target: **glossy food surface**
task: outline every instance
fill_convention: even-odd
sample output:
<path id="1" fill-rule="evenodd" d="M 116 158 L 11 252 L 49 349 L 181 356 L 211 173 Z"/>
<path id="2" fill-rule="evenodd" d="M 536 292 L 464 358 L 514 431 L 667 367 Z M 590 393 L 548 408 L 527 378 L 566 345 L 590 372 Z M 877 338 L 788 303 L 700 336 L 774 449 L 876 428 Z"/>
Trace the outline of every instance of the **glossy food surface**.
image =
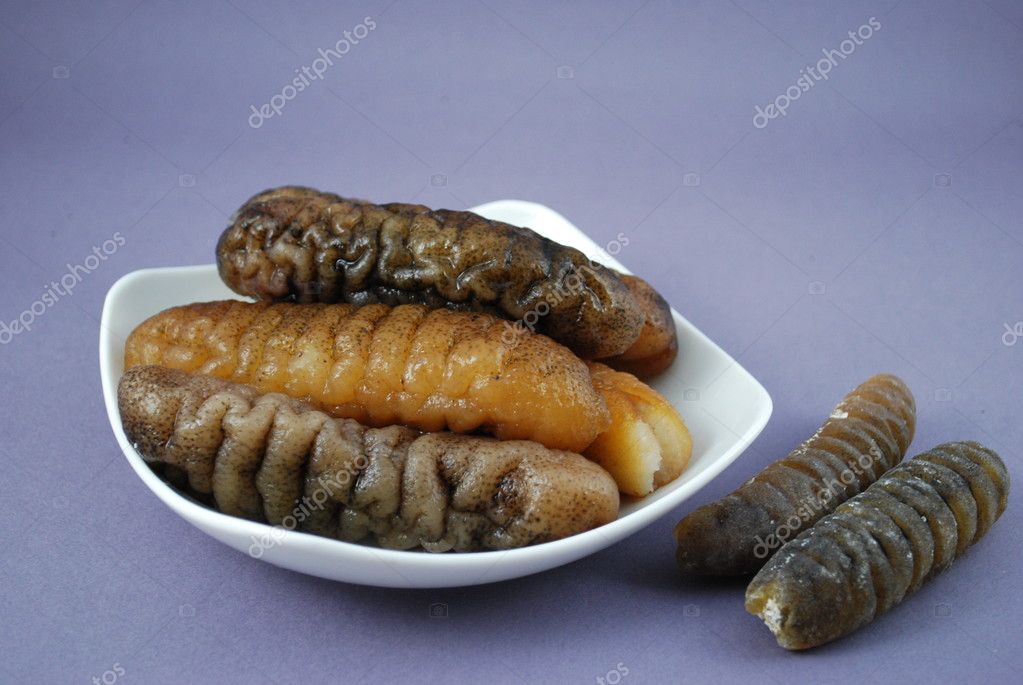
<path id="1" fill-rule="evenodd" d="M 352 418 L 373 426 L 403 424 L 429 431 L 469 432 L 481 428 L 503 439 L 530 439 L 552 448 L 582 451 L 610 422 L 607 406 L 593 386 L 588 368 L 571 351 L 546 337 L 529 333 L 508 338 L 507 322 L 486 314 L 432 309 L 419 305 L 370 305 L 362 307 L 341 304 L 251 303 L 230 300 L 173 307 L 152 317 L 134 329 L 125 346 L 125 367 L 151 364 L 208 374 L 306 400 L 335 416 Z"/>
<path id="2" fill-rule="evenodd" d="M 633 344 L 623 353 L 603 360 L 607 364 L 616 369 L 644 378 L 656 375 L 668 368 L 674 361 L 680 349 L 670 305 L 649 283 L 636 276 L 623 274 L 621 277 L 633 293 L 644 313 L 644 323 L 639 336 Z"/>
<path id="3" fill-rule="evenodd" d="M 630 374 L 614 370 L 598 362 L 588 362 L 595 387 L 605 400 L 611 415 L 611 424 L 586 450 L 583 454 L 599 463 L 612 474 L 623 493 L 635 496 L 644 496 L 678 478 L 688 464 L 693 449 L 692 438 L 679 412 L 659 393 Z"/>
<path id="4" fill-rule="evenodd" d="M 683 572 L 710 575 L 741 575 L 755 573 L 778 548 L 843 502 L 864 489 L 904 457 L 915 431 L 915 403 L 911 392 L 899 378 L 885 373 L 869 379 L 845 396 L 815 434 L 782 459 L 770 465 L 729 495 L 699 508 L 681 520 L 675 530 L 678 563 Z"/>
<path id="5" fill-rule="evenodd" d="M 396 204 L 377 205 L 303 187 L 286 186 L 259 193 L 241 206 L 217 244 L 217 261 L 222 278 L 237 293 L 262 299 L 313 302 L 382 303 L 391 305 L 414 303 L 493 313 L 513 321 L 521 321 L 558 340 L 584 358 L 601 358 L 623 353 L 639 338 L 644 322 L 644 310 L 618 273 L 590 261 L 579 251 L 544 238 L 534 231 L 487 219 L 468 211 L 432 210 L 422 205 Z"/>
<path id="6" fill-rule="evenodd" d="M 762 618 L 785 649 L 804 649 L 826 643 L 862 627 L 897 604 L 943 570 L 985 534 L 1006 508 L 1010 480 L 1004 464 L 997 454 L 975 442 L 945 443 L 891 470 L 862 493 L 848 501 L 782 548 L 752 580 L 746 594 L 746 610 Z"/>

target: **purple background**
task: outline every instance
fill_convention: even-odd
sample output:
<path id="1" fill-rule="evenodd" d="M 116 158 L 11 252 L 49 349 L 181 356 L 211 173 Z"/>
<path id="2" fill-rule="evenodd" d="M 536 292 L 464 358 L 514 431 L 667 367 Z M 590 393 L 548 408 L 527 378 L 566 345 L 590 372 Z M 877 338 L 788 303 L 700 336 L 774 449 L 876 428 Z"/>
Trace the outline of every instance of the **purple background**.
<path id="1" fill-rule="evenodd" d="M 119 231 L 126 244 L 0 350 L 3 476 L 0 480 L 0 681 L 87 682 L 104 674 L 128 682 L 272 682 L 335 681 L 612 682 L 649 682 L 722 682 L 999 680 L 1020 672 L 1023 510 L 1015 494 L 1003 522 L 956 566 L 895 611 L 852 637 L 808 654 L 787 654 L 742 606 L 743 583 L 684 582 L 675 575 L 670 528 L 685 511 L 726 492 L 810 434 L 841 394 L 875 371 L 902 374 L 918 396 L 919 427 L 913 453 L 950 439 L 978 439 L 999 450 L 1019 477 L 1023 342 L 1008 334 L 1023 318 L 1023 5 L 1013 0 L 974 1 L 496 3 L 371 2 L 283 8 L 272 2 L 34 2 L 6 1 L 0 11 L 1 320 L 9 322 L 39 299 L 49 284 Z M 283 571 L 226 548 L 173 515 L 131 472 L 108 429 L 97 369 L 98 320 L 105 291 L 121 275 L 142 267 L 208 263 L 227 215 L 253 192 L 282 183 L 306 183 L 360 197 L 461 208 L 504 197 L 548 203 L 603 244 L 622 231 L 632 242 L 619 256 L 762 381 L 775 399 L 775 417 L 751 450 L 684 507 L 628 540 L 575 564 L 525 579 L 474 588 L 412 592 L 349 586 Z M 873 15 L 883 27 L 764 129 L 753 127 L 752 115 Z M 256 130 L 248 115 L 369 15 L 377 28 Z M 430 617 L 437 603 L 447 605 L 447 618 Z"/>

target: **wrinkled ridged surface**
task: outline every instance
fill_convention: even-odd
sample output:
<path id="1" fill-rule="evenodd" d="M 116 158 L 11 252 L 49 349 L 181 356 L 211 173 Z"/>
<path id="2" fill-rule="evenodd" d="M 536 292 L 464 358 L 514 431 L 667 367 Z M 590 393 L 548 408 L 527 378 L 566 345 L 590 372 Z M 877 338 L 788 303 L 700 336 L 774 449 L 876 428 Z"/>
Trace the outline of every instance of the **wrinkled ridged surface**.
<path id="1" fill-rule="evenodd" d="M 764 619 L 783 648 L 804 649 L 823 644 L 856 630 L 894 606 L 948 566 L 970 546 L 984 536 L 1006 507 L 1010 477 L 999 455 L 975 442 L 945 443 L 889 471 L 866 491 L 844 503 L 778 552 L 753 579 L 746 593 L 746 610 Z"/>
<path id="2" fill-rule="evenodd" d="M 467 211 L 433 210 L 420 205 L 400 204 L 377 205 L 303 187 L 287 186 L 258 193 L 239 209 L 217 245 L 218 268 L 225 283 L 239 294 L 263 299 L 311 302 L 381 303 L 391 305 L 414 303 L 489 312 L 513 320 L 523 320 L 531 311 L 539 314 L 535 327 L 586 358 L 602 358 L 623 353 L 639 338 L 644 321 L 643 309 L 617 273 L 591 261 L 579 251 L 548 240 L 530 230 L 489 220 Z"/>
<path id="3" fill-rule="evenodd" d="M 683 572 L 712 575 L 742 575 L 755 573 L 777 549 L 849 498 L 863 490 L 904 457 L 915 431 L 915 404 L 912 394 L 901 380 L 892 375 L 882 374 L 870 378 L 843 398 L 817 432 L 783 459 L 770 465 L 729 495 L 697 509 L 680 521 L 675 530 L 678 563 Z"/>
<path id="4" fill-rule="evenodd" d="M 143 322 L 131 334 L 125 346 L 125 367 L 150 364 L 207 374 L 308 401 L 330 414 L 377 426 L 405 424 L 429 431 L 450 430 L 462 433 L 482 428 L 502 439 L 529 439 L 553 448 L 581 451 L 610 424 L 606 404 L 594 388 L 587 367 L 570 350 L 541 335 L 529 334 L 505 341 L 505 322 L 487 314 L 430 309 L 416 304 L 396 307 L 223 301 L 171 308 Z"/>
<path id="5" fill-rule="evenodd" d="M 578 454 L 548 449 L 536 443 L 441 433 L 423 435 L 406 427 L 366 428 L 353 420 L 333 418 L 303 402 L 278 394 L 260 394 L 256 389 L 215 378 L 153 366 L 128 369 L 120 382 L 118 400 L 125 433 L 145 459 L 191 493 L 208 498 L 224 513 L 350 541 L 372 538 L 384 547 L 404 549 L 422 546 L 430 551 L 504 549 L 562 538 L 607 523 L 617 516 L 619 494 L 612 478 L 598 466 Z"/>

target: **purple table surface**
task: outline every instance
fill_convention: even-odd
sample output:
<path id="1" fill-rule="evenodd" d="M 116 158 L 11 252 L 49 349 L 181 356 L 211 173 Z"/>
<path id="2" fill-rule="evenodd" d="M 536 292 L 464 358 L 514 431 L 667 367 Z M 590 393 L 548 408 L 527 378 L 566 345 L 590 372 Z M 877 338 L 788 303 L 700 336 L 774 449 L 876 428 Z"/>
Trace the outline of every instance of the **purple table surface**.
<path id="1" fill-rule="evenodd" d="M 675 574 L 671 528 L 681 514 L 728 491 L 809 435 L 840 395 L 876 371 L 903 375 L 918 397 L 919 425 L 914 454 L 946 440 L 979 439 L 999 451 L 1017 477 L 1021 469 L 1023 359 L 1023 6 L 1015 0 L 950 2 L 927 0 L 554 3 L 325 2 L 286 9 L 268 1 L 55 3 L 12 0 L 0 8 L 0 214 L 3 218 L 0 375 L 4 427 L 0 580 L 0 682 L 597 682 L 862 682 L 999 681 L 1023 669 L 1021 644 L 1023 506 L 1014 493 L 1002 522 L 955 566 L 894 611 L 847 639 L 804 655 L 787 654 L 743 607 L 743 582 L 687 582 Z M 96 345 L 103 295 L 119 276 L 142 267 L 210 263 L 216 238 L 233 209 L 259 189 L 286 183 L 308 184 L 367 198 L 461 208 L 500 198 L 528 199 L 552 206 L 603 243 L 623 232 L 630 244 L 618 255 L 762 381 L 775 399 L 774 419 L 747 453 L 682 508 L 613 548 L 552 572 L 489 586 L 425 591 L 354 587 L 287 572 L 230 550 L 173 515 L 134 475 L 114 442 L 101 399 Z"/>

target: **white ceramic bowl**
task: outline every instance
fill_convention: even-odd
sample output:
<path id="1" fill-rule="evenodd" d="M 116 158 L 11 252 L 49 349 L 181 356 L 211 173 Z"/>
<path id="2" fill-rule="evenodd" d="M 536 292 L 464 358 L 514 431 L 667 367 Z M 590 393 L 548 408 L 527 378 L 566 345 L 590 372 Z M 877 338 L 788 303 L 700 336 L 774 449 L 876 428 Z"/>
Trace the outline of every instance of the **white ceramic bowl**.
<path id="1" fill-rule="evenodd" d="M 413 588 L 464 586 L 511 579 L 561 566 L 607 547 L 645 527 L 686 500 L 735 460 L 763 429 L 772 412 L 772 400 L 758 381 L 681 315 L 674 311 L 681 352 L 674 365 L 651 383 L 679 409 L 692 433 L 694 452 L 688 468 L 678 480 L 644 498 L 623 504 L 618 519 L 600 528 L 564 539 L 515 550 L 456 554 L 388 550 L 291 531 L 221 514 L 177 493 L 151 471 L 123 433 L 116 398 L 117 384 L 123 370 L 123 344 L 134 326 L 165 308 L 188 303 L 238 297 L 219 280 L 215 265 L 140 270 L 124 276 L 111 287 L 104 304 L 99 345 L 100 366 L 105 403 L 113 431 L 130 465 L 156 496 L 181 517 L 227 545 L 278 566 L 334 580 L 378 586 Z M 625 272 L 621 264 L 560 215 L 543 205 L 506 199 L 472 209 L 488 217 L 531 228 L 556 241 L 576 247 L 595 259 Z M 609 252 L 618 252 L 617 246 L 609 245 Z"/>

